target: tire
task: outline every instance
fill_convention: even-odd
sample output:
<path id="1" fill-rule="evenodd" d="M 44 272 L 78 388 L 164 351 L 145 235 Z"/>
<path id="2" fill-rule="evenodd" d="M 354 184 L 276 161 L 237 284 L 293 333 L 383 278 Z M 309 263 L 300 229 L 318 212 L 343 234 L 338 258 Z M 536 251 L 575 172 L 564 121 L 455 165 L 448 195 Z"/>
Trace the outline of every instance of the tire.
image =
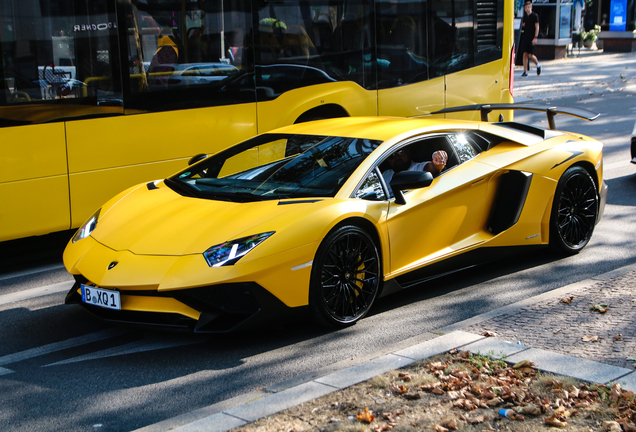
<path id="1" fill-rule="evenodd" d="M 319 323 L 341 328 L 353 325 L 367 314 L 379 291 L 382 277 L 382 266 L 379 252 L 374 240 L 365 230 L 353 225 L 347 225 L 332 231 L 323 241 L 319 247 L 312 268 L 309 298 L 309 303 L 314 319 Z"/>
<path id="2" fill-rule="evenodd" d="M 595 182 L 585 169 L 577 166 L 569 168 L 562 176 L 557 186 L 551 214 L 550 227 L 550 246 L 558 252 L 570 255 L 576 254 L 584 248 L 591 238 L 597 220 L 599 208 L 599 198 Z"/>

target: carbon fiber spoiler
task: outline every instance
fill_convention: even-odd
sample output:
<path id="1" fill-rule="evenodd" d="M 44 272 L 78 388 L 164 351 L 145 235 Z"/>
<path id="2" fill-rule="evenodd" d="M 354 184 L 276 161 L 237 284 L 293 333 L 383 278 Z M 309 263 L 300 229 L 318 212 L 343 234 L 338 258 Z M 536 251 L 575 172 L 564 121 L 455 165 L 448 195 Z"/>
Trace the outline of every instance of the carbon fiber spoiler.
<path id="1" fill-rule="evenodd" d="M 495 103 L 497 104 L 479 104 L 451 107 L 433 112 L 430 114 L 443 114 L 459 112 L 480 111 L 481 115 L 481 121 L 487 122 L 489 113 L 494 110 L 518 110 L 541 111 L 546 112 L 550 129 L 556 130 L 554 117 L 558 114 L 565 114 L 581 118 L 590 121 L 594 120 L 601 115 L 583 108 L 567 107 L 561 107 L 545 105 L 533 104 Z"/>

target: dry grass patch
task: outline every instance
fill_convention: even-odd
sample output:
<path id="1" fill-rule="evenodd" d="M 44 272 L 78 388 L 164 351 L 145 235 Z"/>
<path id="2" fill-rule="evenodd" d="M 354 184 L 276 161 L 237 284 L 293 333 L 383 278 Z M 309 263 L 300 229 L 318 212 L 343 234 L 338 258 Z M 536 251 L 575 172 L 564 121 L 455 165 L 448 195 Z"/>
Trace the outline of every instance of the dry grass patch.
<path id="1" fill-rule="evenodd" d="M 511 365 L 493 356 L 471 355 L 468 351 L 454 352 L 434 357 L 399 370 L 389 372 L 365 382 L 300 405 L 233 430 L 233 432 L 382 432 L 386 431 L 403 432 L 428 431 L 445 432 L 455 430 L 470 432 L 494 431 L 533 432 L 562 430 L 587 432 L 592 431 L 635 431 L 636 407 L 634 393 L 620 390 L 620 384 L 612 387 L 584 383 L 576 379 L 539 373 L 529 361 Z"/>

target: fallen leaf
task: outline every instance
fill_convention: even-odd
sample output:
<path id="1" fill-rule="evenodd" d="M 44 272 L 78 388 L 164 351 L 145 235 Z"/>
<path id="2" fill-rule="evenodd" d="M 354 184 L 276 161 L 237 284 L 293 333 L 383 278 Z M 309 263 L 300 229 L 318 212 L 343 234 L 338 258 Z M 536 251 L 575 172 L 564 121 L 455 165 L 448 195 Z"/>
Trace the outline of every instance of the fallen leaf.
<path id="1" fill-rule="evenodd" d="M 409 374 L 400 372 L 398 375 L 398 377 L 405 381 L 411 381 L 412 379 L 412 378 Z"/>
<path id="2" fill-rule="evenodd" d="M 389 387 L 392 392 L 399 394 L 404 394 L 408 392 L 408 388 L 403 385 L 399 385 L 399 386 L 393 383 L 391 383 Z"/>
<path id="3" fill-rule="evenodd" d="M 603 430 L 613 432 L 622 432 L 622 429 L 619 423 L 615 421 L 603 421 L 602 426 Z"/>
<path id="4" fill-rule="evenodd" d="M 569 296 L 571 297 L 561 298 L 560 301 L 562 303 L 570 304 L 571 302 L 574 298 L 574 296 Z"/>
<path id="5" fill-rule="evenodd" d="M 488 331 L 484 331 L 480 333 L 482 336 L 489 337 L 495 337 L 497 336 L 496 333 Z"/>
<path id="6" fill-rule="evenodd" d="M 596 342 L 599 340 L 599 336 L 597 335 L 587 335 L 589 336 L 584 336 L 582 339 L 582 341 L 587 342 Z"/>
<path id="7" fill-rule="evenodd" d="M 615 334 L 617 335 L 613 336 L 614 339 L 618 341 L 622 340 L 622 334 Z"/>
<path id="8" fill-rule="evenodd" d="M 541 409 L 537 406 L 533 404 L 529 404 L 519 408 L 519 412 L 523 414 L 536 415 L 534 416 L 541 414 Z"/>
<path id="9" fill-rule="evenodd" d="M 363 422 L 370 423 L 374 420 L 375 416 L 373 415 L 372 411 L 369 411 L 368 407 L 366 407 L 364 412 L 358 412 L 356 418 L 357 416 L 357 419 Z"/>
<path id="10" fill-rule="evenodd" d="M 562 428 L 564 428 L 567 426 L 567 422 L 563 422 L 553 417 L 549 417 L 545 419 L 545 424 Z"/>
<path id="11" fill-rule="evenodd" d="M 608 305 L 606 304 L 599 304 L 592 306 L 590 309 L 592 312 L 597 311 L 600 313 L 604 313 L 607 312 L 608 308 Z"/>
<path id="12" fill-rule="evenodd" d="M 513 369 L 518 369 L 528 367 L 532 367 L 536 365 L 532 362 L 528 360 L 523 360 L 517 363 L 512 366 Z"/>
<path id="13" fill-rule="evenodd" d="M 444 419 L 441 423 L 442 426 L 447 428 L 450 429 L 457 430 L 458 428 L 457 424 L 457 420 L 453 418 L 446 418 L 448 419 Z"/>

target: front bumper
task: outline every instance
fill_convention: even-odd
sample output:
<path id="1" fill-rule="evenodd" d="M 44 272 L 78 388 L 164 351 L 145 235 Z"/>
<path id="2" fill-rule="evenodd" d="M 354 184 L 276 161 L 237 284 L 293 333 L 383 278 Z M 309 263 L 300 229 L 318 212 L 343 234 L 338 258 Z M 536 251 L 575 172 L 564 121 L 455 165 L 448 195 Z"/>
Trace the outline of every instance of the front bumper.
<path id="1" fill-rule="evenodd" d="M 599 210 L 597 219 L 596 223 L 598 223 L 601 219 L 604 213 L 604 209 L 607 201 L 608 187 L 608 186 L 604 180 L 603 181 L 600 188 L 599 195 L 600 200 L 599 205 Z"/>
<path id="2" fill-rule="evenodd" d="M 196 333 L 225 333 L 245 328 L 251 328 L 265 321 L 272 322 L 296 313 L 302 308 L 290 308 L 266 290 L 256 283 L 229 283 L 189 289 L 169 291 L 145 290 L 118 290 L 121 296 L 122 310 L 113 310 L 81 302 L 80 284 L 90 284 L 84 277 L 76 276 L 76 282 L 65 298 L 65 304 L 79 304 L 91 313 L 103 320 L 134 327 Z"/>

